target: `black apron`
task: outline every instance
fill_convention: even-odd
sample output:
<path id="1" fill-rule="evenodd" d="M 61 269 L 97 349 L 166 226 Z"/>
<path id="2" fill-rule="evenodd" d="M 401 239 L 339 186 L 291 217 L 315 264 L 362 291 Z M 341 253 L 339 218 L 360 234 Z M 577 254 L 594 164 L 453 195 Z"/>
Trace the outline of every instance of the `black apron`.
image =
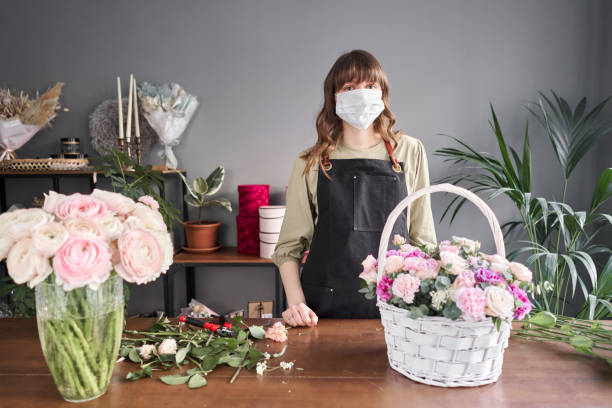
<path id="1" fill-rule="evenodd" d="M 318 219 L 314 232 L 309 253 L 300 278 L 307 305 L 321 318 L 381 318 L 376 303 L 376 299 L 368 300 L 359 292 L 361 280 L 358 276 L 363 269 L 361 262 L 370 254 L 377 258 L 379 243 L 383 227 L 391 211 L 407 194 L 403 162 L 399 163 L 393 156 L 391 145 L 386 143 L 388 152 L 391 160 L 363 159 L 347 159 L 325 160 L 324 164 L 332 168 L 328 171 L 331 181 L 319 170 L 317 187 Z M 395 224 L 391 238 L 395 233 L 407 237 L 406 211 L 403 211 Z"/>

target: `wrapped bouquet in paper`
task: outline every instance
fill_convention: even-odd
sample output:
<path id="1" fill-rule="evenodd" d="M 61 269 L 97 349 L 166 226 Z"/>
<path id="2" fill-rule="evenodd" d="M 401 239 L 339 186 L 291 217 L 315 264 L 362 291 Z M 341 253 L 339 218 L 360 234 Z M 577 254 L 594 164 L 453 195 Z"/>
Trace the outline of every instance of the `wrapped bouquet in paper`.
<path id="1" fill-rule="evenodd" d="M 59 100 L 63 83 L 57 83 L 55 86 L 36 99 L 30 99 L 28 95 L 23 92 L 12 92 L 7 89 L 0 89 L 0 160 L 8 160 L 16 158 L 15 151 L 20 148 L 27 142 L 43 127 L 47 125 L 55 117 L 57 109 L 60 109 Z"/>
<path id="2" fill-rule="evenodd" d="M 143 81 L 138 87 L 138 95 L 144 115 L 150 125 L 159 136 L 162 149 L 159 153 L 160 157 L 164 160 L 167 167 L 173 169 L 177 169 L 177 159 L 171 149 L 179 144 L 181 136 L 186 128 L 199 104 L 196 97 L 186 92 L 184 88 L 174 82 L 161 85 L 154 85 Z"/>

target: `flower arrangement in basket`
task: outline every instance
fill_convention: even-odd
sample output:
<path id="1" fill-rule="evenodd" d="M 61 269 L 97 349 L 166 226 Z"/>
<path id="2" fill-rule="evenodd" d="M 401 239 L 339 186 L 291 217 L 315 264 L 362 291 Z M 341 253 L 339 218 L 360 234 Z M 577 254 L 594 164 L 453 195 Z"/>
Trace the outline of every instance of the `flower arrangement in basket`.
<path id="1" fill-rule="evenodd" d="M 17 283 L 35 287 L 37 319 L 41 344 L 48 367 L 62 397 L 69 401 L 83 401 L 98 397 L 106 391 L 113 371 L 119 348 L 123 326 L 124 300 L 122 279 L 132 283 L 143 284 L 154 280 L 167 271 L 172 261 L 173 250 L 171 238 L 154 199 L 145 195 L 137 202 L 120 194 L 96 189 L 91 195 L 75 194 L 66 196 L 52 191 L 46 196 L 43 208 L 21 209 L 0 214 L 0 260 L 6 259 L 8 274 Z"/>
<path id="2" fill-rule="evenodd" d="M 532 279 L 532 272 L 524 265 L 506 260 L 502 234 L 497 220 L 488 206 L 478 197 L 466 190 L 449 184 L 441 184 L 420 190 L 407 197 L 393 210 L 382 233 L 378 260 L 370 254 L 363 262 L 363 270 L 359 276 L 362 280 L 362 292 L 369 300 L 377 297 L 388 348 L 388 357 L 392 367 L 413 380 L 436 386 L 474 386 L 495 382 L 501 372 L 502 361 L 512 319 L 521 320 L 533 309 L 524 289 Z M 491 256 L 480 252 L 480 243 L 469 239 L 453 237 L 452 241 L 444 241 L 435 246 L 416 247 L 406 243 L 405 238 L 396 234 L 392 240 L 397 249 L 386 251 L 393 225 L 400 212 L 419 196 L 435 191 L 447 191 L 462 195 L 475 203 L 487 217 L 494 232 L 498 253 Z"/>

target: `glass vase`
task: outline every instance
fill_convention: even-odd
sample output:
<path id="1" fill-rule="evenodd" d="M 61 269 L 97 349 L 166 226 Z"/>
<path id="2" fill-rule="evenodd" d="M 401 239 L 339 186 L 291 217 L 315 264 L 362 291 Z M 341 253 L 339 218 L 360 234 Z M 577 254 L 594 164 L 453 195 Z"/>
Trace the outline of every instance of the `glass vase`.
<path id="1" fill-rule="evenodd" d="M 62 397 L 68 402 L 81 402 L 97 398 L 106 392 L 116 363 L 124 322 L 123 280 L 114 273 L 96 290 L 85 287 L 67 291 L 53 282 L 46 281 L 37 285 L 35 290 L 38 331 L 43 352 L 48 366 L 55 383 Z"/>

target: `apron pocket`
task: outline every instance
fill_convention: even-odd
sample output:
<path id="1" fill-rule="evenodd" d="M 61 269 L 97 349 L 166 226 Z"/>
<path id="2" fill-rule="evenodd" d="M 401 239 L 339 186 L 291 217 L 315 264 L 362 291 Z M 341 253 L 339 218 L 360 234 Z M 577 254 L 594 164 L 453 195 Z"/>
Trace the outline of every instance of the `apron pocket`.
<path id="1" fill-rule="evenodd" d="M 364 231 L 381 232 L 389 214 L 397 203 L 398 178 L 394 176 L 382 175 L 373 175 L 361 174 L 358 176 L 353 176 L 353 196 L 354 206 L 353 231 Z"/>

